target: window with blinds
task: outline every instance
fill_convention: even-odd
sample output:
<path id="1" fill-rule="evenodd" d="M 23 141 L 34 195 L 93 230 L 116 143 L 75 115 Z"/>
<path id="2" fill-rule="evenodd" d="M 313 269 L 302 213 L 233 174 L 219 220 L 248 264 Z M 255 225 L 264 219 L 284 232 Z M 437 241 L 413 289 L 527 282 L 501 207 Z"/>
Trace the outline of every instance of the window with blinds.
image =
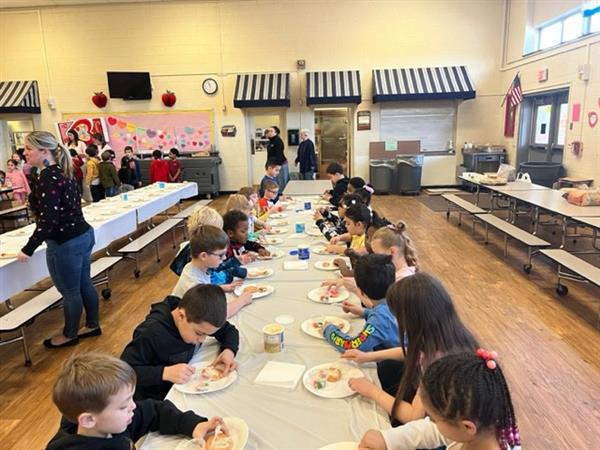
<path id="1" fill-rule="evenodd" d="M 435 100 L 437 101 L 401 102 L 381 104 L 380 121 L 380 140 L 421 140 L 421 151 L 445 151 L 453 146 L 455 130 L 457 105 L 456 101 Z"/>

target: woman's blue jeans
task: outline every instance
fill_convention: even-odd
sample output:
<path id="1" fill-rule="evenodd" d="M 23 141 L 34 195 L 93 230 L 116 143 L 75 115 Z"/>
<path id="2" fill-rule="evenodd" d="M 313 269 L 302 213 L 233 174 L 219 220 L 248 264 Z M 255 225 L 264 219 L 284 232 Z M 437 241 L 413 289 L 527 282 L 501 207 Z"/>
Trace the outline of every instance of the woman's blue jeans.
<path id="1" fill-rule="evenodd" d="M 289 173 L 289 166 L 288 162 L 285 162 L 281 167 L 280 173 L 277 177 L 277 182 L 279 186 L 279 191 L 280 193 L 284 192 L 285 187 L 289 181 L 290 178 Z"/>
<path id="2" fill-rule="evenodd" d="M 94 231 L 91 227 L 88 231 L 62 244 L 52 240 L 46 241 L 47 246 L 46 257 L 48 269 L 53 283 L 63 297 L 65 324 L 63 331 L 64 336 L 68 338 L 76 338 L 79 328 L 82 309 L 86 311 L 86 319 L 85 326 L 92 329 L 99 328 L 99 311 L 98 296 L 90 275 L 91 253 L 95 242 Z"/>

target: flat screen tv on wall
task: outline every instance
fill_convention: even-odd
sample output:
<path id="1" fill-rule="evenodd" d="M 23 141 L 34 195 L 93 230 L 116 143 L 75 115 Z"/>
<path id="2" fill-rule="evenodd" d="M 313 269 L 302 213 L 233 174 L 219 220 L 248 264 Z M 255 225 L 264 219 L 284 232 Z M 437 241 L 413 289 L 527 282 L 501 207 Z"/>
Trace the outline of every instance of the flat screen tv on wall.
<path id="1" fill-rule="evenodd" d="M 107 72 L 109 91 L 110 98 L 120 98 L 126 100 L 143 100 L 152 98 L 152 89 L 149 72 Z"/>

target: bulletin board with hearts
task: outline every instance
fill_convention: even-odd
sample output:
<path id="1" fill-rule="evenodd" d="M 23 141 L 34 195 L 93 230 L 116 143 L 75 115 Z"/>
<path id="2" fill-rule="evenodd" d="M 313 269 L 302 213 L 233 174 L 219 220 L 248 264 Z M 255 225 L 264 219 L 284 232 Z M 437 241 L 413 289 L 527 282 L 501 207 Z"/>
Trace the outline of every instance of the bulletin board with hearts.
<path id="1" fill-rule="evenodd" d="M 104 115 L 104 120 L 107 130 L 109 145 L 117 152 L 121 150 L 126 146 L 131 146 L 136 152 L 143 151 L 161 150 L 166 151 L 174 147 L 182 151 L 191 152 L 206 151 L 210 150 L 213 139 L 213 123 L 212 110 L 200 111 L 179 112 L 165 113 L 120 113 Z M 65 114 L 65 119 L 77 120 L 82 116 Z"/>

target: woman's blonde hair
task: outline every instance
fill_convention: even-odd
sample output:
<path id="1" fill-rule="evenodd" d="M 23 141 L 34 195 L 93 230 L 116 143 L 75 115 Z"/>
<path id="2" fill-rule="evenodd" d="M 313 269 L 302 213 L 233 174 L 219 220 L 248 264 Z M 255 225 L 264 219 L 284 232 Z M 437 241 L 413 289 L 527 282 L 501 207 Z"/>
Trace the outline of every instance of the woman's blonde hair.
<path id="1" fill-rule="evenodd" d="M 249 199 L 245 195 L 241 194 L 231 194 L 226 204 L 225 212 L 232 210 L 237 210 L 244 211 L 252 209 L 252 205 Z"/>
<path id="2" fill-rule="evenodd" d="M 414 267 L 418 270 L 418 259 L 416 250 L 410 237 L 406 233 L 407 224 L 401 220 L 400 222 L 380 228 L 372 235 L 371 242 L 378 240 L 381 242 L 382 246 L 388 249 L 392 247 L 397 247 L 403 255 L 408 265 Z"/>
<path id="3" fill-rule="evenodd" d="M 60 143 L 52 133 L 44 131 L 35 131 L 28 134 L 25 139 L 31 146 L 39 150 L 46 150 L 50 151 L 55 161 L 61 168 L 66 178 L 74 178 L 74 169 L 70 153 L 67 148 Z"/>
<path id="4" fill-rule="evenodd" d="M 208 206 L 201 206 L 196 208 L 189 217 L 187 225 L 190 235 L 194 234 L 197 229 L 201 226 L 206 225 L 211 225 L 219 228 L 223 228 L 223 220 L 220 214 L 214 209 Z"/>

